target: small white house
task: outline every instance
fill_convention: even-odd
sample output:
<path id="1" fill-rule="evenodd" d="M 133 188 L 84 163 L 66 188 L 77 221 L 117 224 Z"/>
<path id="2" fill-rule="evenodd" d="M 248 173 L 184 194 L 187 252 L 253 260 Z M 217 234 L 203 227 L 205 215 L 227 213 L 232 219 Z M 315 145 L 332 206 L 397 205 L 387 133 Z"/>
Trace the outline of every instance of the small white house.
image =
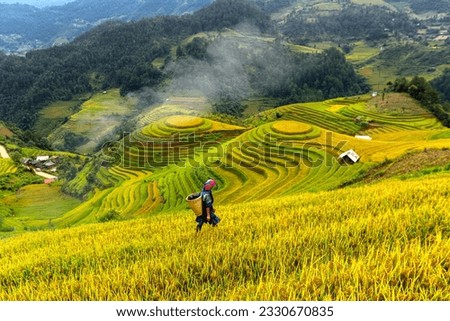
<path id="1" fill-rule="evenodd" d="M 339 155 L 339 159 L 347 163 L 355 163 L 359 161 L 360 157 L 353 149 L 351 149 Z"/>
<path id="2" fill-rule="evenodd" d="M 36 159 L 37 160 L 35 161 L 44 162 L 48 161 L 50 157 L 48 156 L 37 156 Z"/>

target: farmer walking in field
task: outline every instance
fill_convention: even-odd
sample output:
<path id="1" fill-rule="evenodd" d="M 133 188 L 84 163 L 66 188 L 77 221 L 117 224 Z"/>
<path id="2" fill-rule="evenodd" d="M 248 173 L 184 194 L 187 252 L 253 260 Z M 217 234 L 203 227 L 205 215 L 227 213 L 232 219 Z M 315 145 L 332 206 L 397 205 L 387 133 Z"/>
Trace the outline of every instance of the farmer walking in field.
<path id="1" fill-rule="evenodd" d="M 220 218 L 215 214 L 215 210 L 213 206 L 214 200 L 212 193 L 212 188 L 217 185 L 214 179 L 208 179 L 204 184 L 201 194 L 202 200 L 202 215 L 196 217 L 197 227 L 196 229 L 198 233 L 201 229 L 204 223 L 208 223 L 215 227 L 220 222 Z"/>

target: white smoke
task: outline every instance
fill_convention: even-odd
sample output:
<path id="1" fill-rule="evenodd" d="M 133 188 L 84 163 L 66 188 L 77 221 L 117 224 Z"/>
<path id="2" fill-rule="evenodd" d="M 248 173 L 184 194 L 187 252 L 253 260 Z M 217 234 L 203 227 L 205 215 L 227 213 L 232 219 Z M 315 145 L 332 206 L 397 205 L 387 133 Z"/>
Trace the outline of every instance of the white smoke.
<path id="1" fill-rule="evenodd" d="M 250 76 L 256 64 L 262 70 L 267 78 L 263 81 L 277 81 L 285 75 L 280 71 L 287 66 L 288 62 L 282 55 L 278 55 L 274 49 L 274 39 L 263 36 L 256 27 L 248 24 L 242 24 L 231 30 L 217 35 L 208 46 L 206 60 L 198 60 L 190 57 L 178 60 L 170 64 L 167 69 L 172 75 L 172 81 L 167 91 L 168 93 L 179 92 L 200 92 L 211 100 L 215 99 L 225 92 L 238 99 L 245 99 L 255 94 L 251 84 Z"/>

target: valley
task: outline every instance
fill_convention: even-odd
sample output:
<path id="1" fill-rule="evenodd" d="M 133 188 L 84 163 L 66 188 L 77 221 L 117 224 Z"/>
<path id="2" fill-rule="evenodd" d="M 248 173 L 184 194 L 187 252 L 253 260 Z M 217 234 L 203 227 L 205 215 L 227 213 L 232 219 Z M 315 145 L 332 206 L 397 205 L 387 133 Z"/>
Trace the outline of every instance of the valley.
<path id="1" fill-rule="evenodd" d="M 380 163 L 391 162 L 408 153 L 450 148 L 450 130 L 442 126 L 434 117 L 405 95 L 392 93 L 385 96 L 383 104 L 381 98 L 368 95 L 348 98 L 339 98 L 321 102 L 286 105 L 250 116 L 240 126 L 206 118 L 203 110 L 192 107 L 202 103 L 202 98 L 170 97 L 159 107 L 146 111 L 137 117 L 143 126 L 116 142 L 112 142 L 95 157 L 91 157 L 81 171 L 66 187 L 70 194 L 79 195 L 85 191 L 87 200 L 67 213 L 62 212 L 51 220 L 54 227 L 65 227 L 95 222 L 110 212 L 114 212 L 118 219 L 142 217 L 166 211 L 187 210 L 184 198 L 201 187 L 202 181 L 215 176 L 221 183 L 216 193 L 218 204 L 230 204 L 308 192 L 336 189 Z M 360 156 L 360 160 L 352 165 L 339 162 L 339 155 L 348 150 L 355 150 Z M 110 99 L 107 95 L 101 94 L 83 104 L 87 106 L 106 103 Z M 71 126 L 78 131 L 84 127 L 85 118 L 73 117 Z M 91 110 L 87 119 L 99 119 L 97 115 L 103 115 L 103 109 Z M 47 228 L 47 221 L 43 224 L 38 220 L 29 224 L 34 228 Z M 363 134 L 371 140 L 357 138 Z M 94 122 L 97 127 L 106 125 Z M 6 221 L 14 222 L 14 216 Z"/>
<path id="2" fill-rule="evenodd" d="M 177 3 L 174 12 L 194 12 L 176 16 L 161 16 L 133 21 L 107 21 L 63 45 L 17 54 L 0 54 L 0 301 L 172 301 L 194 300 L 314 301 L 448 301 L 450 297 L 450 213 L 447 206 L 450 189 L 450 105 L 448 98 L 448 16 L 433 17 L 437 9 L 416 1 L 263 1 L 218 0 Z M 197 232 L 195 218 L 185 197 L 201 190 L 204 182 L 212 177 L 218 183 L 213 192 L 220 225 Z M 83 1 L 76 1 L 65 7 L 82 8 Z M 151 2 L 141 1 L 128 4 L 140 8 Z"/>

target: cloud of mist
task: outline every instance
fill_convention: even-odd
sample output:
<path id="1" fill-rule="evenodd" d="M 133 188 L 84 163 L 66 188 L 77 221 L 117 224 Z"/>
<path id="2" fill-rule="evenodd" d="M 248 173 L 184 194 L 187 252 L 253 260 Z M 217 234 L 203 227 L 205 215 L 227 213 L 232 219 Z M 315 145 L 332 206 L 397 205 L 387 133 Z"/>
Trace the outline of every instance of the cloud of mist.
<path id="1" fill-rule="evenodd" d="M 169 66 L 169 70 L 173 75 L 173 79 L 167 92 L 199 92 L 213 100 L 218 97 L 221 93 L 226 92 L 233 93 L 236 98 L 245 96 L 251 90 L 246 68 L 244 53 L 239 47 L 239 43 L 231 39 L 218 37 L 213 43 L 209 45 L 207 52 L 208 56 L 207 60 L 199 60 L 189 57 L 177 61 Z"/>
<path id="2" fill-rule="evenodd" d="M 178 93 L 185 95 L 189 93 L 202 94 L 211 101 L 219 99 L 225 95 L 230 98 L 240 100 L 248 98 L 257 94 L 255 84 L 266 83 L 276 83 L 286 77 L 284 70 L 289 69 L 290 62 L 275 47 L 274 42 L 262 37 L 257 28 L 247 24 L 241 24 L 230 31 L 217 35 L 213 40 L 209 39 L 209 44 L 207 50 L 207 59 L 199 60 L 188 56 L 173 62 L 167 66 L 166 71 L 171 74 L 172 81 L 165 91 L 166 96 Z"/>
<path id="3" fill-rule="evenodd" d="M 143 127 L 156 120 L 174 114 L 192 114 L 203 115 L 213 111 L 210 105 L 219 104 L 224 100 L 232 103 L 244 101 L 249 98 L 275 96 L 281 91 L 288 90 L 289 77 L 298 72 L 307 70 L 310 66 L 300 65 L 294 60 L 291 50 L 284 45 L 281 41 L 262 35 L 257 27 L 249 24 L 240 24 L 231 30 L 208 36 L 207 40 L 206 59 L 197 59 L 191 56 L 185 56 L 175 59 L 167 64 L 164 69 L 166 75 L 167 83 L 160 87 L 144 88 L 138 92 L 128 94 L 138 98 L 139 102 L 138 106 L 139 114 L 134 119 L 135 129 Z M 190 99 L 186 101 L 186 109 L 183 111 L 183 97 L 199 98 L 198 105 Z"/>

